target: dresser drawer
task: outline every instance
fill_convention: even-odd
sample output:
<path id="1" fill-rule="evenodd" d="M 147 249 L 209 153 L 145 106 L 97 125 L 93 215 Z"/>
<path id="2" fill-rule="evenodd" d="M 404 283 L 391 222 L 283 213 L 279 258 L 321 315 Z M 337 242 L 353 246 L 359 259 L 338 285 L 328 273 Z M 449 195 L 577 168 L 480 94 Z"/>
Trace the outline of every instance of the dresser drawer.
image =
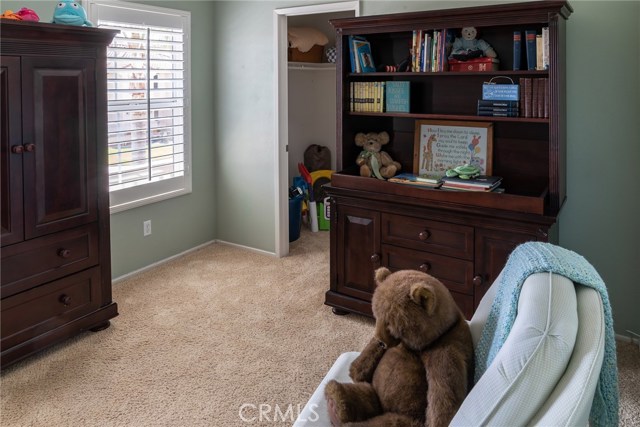
<path id="1" fill-rule="evenodd" d="M 387 245 L 382 245 L 382 264 L 393 271 L 408 269 L 419 270 L 423 271 L 437 278 L 451 291 L 473 296 L 473 262 L 434 254 L 428 252 L 418 251 Z"/>
<path id="2" fill-rule="evenodd" d="M 41 237 L 3 248 L 1 266 L 2 270 L 1 281 L 2 286 L 1 291 L 2 299 L 31 288 L 45 282 L 53 280 L 98 264 L 99 258 L 98 251 L 99 247 L 98 230 L 96 223 L 90 225 Z"/>
<path id="3" fill-rule="evenodd" d="M 40 286 L 7 298 L 2 299 L 1 325 L 2 345 L 3 350 L 47 332 L 92 312 L 100 306 L 100 267 L 95 267 L 88 270 Z"/>
<path id="4" fill-rule="evenodd" d="M 413 249 L 432 252 L 437 254 L 472 260 L 474 244 L 474 231 L 473 227 L 398 215 L 388 214 L 382 214 L 382 231 L 381 236 L 382 242 Z"/>

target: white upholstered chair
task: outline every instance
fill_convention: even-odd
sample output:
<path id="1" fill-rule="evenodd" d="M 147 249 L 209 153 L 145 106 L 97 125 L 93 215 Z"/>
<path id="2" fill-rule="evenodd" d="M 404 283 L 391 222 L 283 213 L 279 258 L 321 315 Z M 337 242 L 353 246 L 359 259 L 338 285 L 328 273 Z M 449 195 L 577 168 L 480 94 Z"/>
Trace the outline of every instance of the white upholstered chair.
<path id="1" fill-rule="evenodd" d="M 603 360 L 605 341 L 605 324 L 601 294 L 594 289 L 574 283 L 565 277 L 554 273 L 537 273 L 529 276 L 522 285 L 515 322 L 506 340 L 492 362 L 470 392 L 452 421 L 451 426 L 477 426 L 481 425 L 502 426 L 537 425 L 548 426 L 588 426 L 589 415 Z M 349 383 L 348 368 L 359 352 L 349 352 L 341 355 L 317 388 L 295 422 L 294 427 L 330 426 L 323 392 L 325 384 L 331 379 Z M 498 279 L 484 296 L 470 323 L 475 348 L 479 340 L 495 296 Z"/>

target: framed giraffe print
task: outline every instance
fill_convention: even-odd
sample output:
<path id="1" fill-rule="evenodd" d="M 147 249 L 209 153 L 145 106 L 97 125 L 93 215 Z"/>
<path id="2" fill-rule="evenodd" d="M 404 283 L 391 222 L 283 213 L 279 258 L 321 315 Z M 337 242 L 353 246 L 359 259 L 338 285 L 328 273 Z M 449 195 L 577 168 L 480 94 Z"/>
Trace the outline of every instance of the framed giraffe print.
<path id="1" fill-rule="evenodd" d="M 467 164 L 478 166 L 481 170 L 481 175 L 492 175 L 493 124 L 489 122 L 459 121 L 443 120 L 417 120 L 415 124 L 413 166 L 413 173 L 417 175 L 425 175 L 443 177 L 447 169 Z"/>

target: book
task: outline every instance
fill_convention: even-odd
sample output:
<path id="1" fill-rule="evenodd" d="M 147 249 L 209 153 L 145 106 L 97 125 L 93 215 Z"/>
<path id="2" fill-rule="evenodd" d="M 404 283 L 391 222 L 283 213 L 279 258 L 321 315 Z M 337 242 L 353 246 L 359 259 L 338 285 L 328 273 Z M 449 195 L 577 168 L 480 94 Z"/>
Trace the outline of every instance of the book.
<path id="1" fill-rule="evenodd" d="M 521 31 L 514 31 L 513 36 L 513 70 L 520 70 L 521 62 Z"/>
<path id="2" fill-rule="evenodd" d="M 354 36 L 350 35 L 348 38 L 348 45 L 349 49 L 350 57 L 351 72 L 354 73 L 359 72 L 358 67 L 358 61 L 356 55 L 355 42 L 365 40 L 364 37 L 358 36 Z"/>
<path id="3" fill-rule="evenodd" d="M 542 30 L 542 65 L 544 70 L 549 70 L 549 27 L 543 27 Z"/>
<path id="4" fill-rule="evenodd" d="M 404 112 L 408 113 L 410 110 L 410 81 L 387 81 L 385 87 L 385 111 L 390 112 Z"/>
<path id="5" fill-rule="evenodd" d="M 446 189 L 452 189 L 468 191 L 491 191 L 499 186 L 502 181 L 502 177 L 481 175 L 475 178 L 466 180 L 458 177 L 443 177 L 441 188 Z"/>
<path id="6" fill-rule="evenodd" d="M 518 112 L 520 108 L 516 107 L 478 107 L 477 111 L 496 112 Z"/>
<path id="7" fill-rule="evenodd" d="M 512 111 L 478 111 L 477 115 L 479 116 L 496 117 L 519 117 L 519 110 L 514 110 Z"/>
<path id="8" fill-rule="evenodd" d="M 527 58 L 527 70 L 536 70 L 536 30 L 526 30 L 525 33 L 526 56 Z"/>
<path id="9" fill-rule="evenodd" d="M 402 184 L 406 184 L 420 186 L 430 188 L 437 188 L 441 183 L 440 179 L 434 180 L 429 179 L 409 173 L 401 173 L 389 179 L 387 181 Z"/>
<path id="10" fill-rule="evenodd" d="M 531 78 L 521 78 L 520 83 L 522 87 L 521 96 L 521 117 L 532 117 L 532 111 L 531 98 L 532 94 L 531 89 L 532 91 L 531 84 Z"/>
<path id="11" fill-rule="evenodd" d="M 478 100 L 478 108 L 487 107 L 500 107 L 519 108 L 519 101 L 499 100 Z"/>
<path id="12" fill-rule="evenodd" d="M 543 35 L 540 34 L 536 35 L 536 69 L 539 70 L 543 70 L 542 48 L 543 46 L 542 36 Z"/>
<path id="13" fill-rule="evenodd" d="M 362 73 L 374 72 L 376 71 L 372 56 L 371 47 L 369 42 L 365 40 L 360 41 L 356 40 L 355 43 L 359 68 Z"/>

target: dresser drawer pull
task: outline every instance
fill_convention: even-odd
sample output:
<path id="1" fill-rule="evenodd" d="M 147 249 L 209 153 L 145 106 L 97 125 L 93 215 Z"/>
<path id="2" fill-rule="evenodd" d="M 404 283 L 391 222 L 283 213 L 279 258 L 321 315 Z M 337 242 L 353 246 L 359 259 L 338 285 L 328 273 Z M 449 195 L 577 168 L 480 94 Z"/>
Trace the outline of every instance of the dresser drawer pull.
<path id="1" fill-rule="evenodd" d="M 32 143 L 27 143 L 29 144 L 24 145 L 24 150 L 27 152 L 34 152 L 36 147 L 36 145 Z"/>
<path id="2" fill-rule="evenodd" d="M 11 147 L 11 152 L 15 154 L 22 154 L 24 151 L 24 146 L 22 145 L 15 145 Z"/>
<path id="3" fill-rule="evenodd" d="M 483 284 L 483 280 L 481 276 L 480 275 L 476 275 L 473 279 L 472 281 L 474 286 L 476 286 L 477 287 L 482 285 Z"/>
<path id="4" fill-rule="evenodd" d="M 431 271 L 431 266 L 430 264 L 425 262 L 426 263 L 421 264 L 418 269 L 422 272 L 427 273 L 430 269 Z"/>
<path id="5" fill-rule="evenodd" d="M 380 255 L 376 253 L 375 253 L 370 257 L 372 264 L 373 264 L 377 266 L 379 264 L 380 260 Z"/>
<path id="6" fill-rule="evenodd" d="M 426 230 L 422 231 L 421 231 L 418 236 L 419 240 L 424 241 L 425 241 L 430 237 L 430 233 Z"/>
<path id="7" fill-rule="evenodd" d="M 69 258 L 71 255 L 71 251 L 68 249 L 66 249 L 62 248 L 64 249 L 59 249 L 57 253 L 59 257 L 64 258 Z"/>
<path id="8" fill-rule="evenodd" d="M 70 305 L 71 301 L 71 297 L 65 294 L 64 294 L 60 296 L 59 300 L 63 305 L 68 306 Z"/>

